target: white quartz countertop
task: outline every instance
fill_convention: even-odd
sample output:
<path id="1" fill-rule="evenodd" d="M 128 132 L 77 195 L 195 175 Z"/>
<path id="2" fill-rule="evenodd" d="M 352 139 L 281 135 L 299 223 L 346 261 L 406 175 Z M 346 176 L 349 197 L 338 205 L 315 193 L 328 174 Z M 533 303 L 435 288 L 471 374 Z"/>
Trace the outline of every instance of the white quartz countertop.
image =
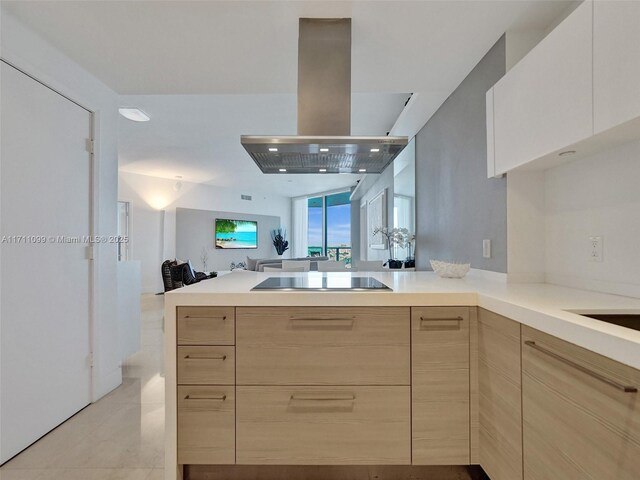
<path id="1" fill-rule="evenodd" d="M 442 279 L 431 272 L 311 273 L 283 273 L 238 271 L 167 293 L 165 297 L 165 308 L 174 308 L 179 305 L 277 306 L 478 306 L 634 367 L 640 369 L 640 332 L 579 315 L 572 311 L 606 313 L 640 313 L 640 299 L 599 293 L 545 284 L 506 283 L 471 273 L 463 279 Z M 250 291 L 253 287 L 267 278 L 277 276 L 327 276 L 336 282 L 348 275 L 373 276 L 393 290 L 386 291 Z"/>

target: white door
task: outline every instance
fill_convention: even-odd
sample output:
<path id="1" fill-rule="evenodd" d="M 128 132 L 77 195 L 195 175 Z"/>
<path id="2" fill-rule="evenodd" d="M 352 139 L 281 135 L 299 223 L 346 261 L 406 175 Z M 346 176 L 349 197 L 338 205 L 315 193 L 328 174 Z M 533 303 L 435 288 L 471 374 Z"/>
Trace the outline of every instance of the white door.
<path id="1" fill-rule="evenodd" d="M 91 386 L 90 347 L 90 263 L 86 258 L 84 243 L 54 243 L 50 237 L 80 237 L 90 235 L 90 213 L 91 157 L 86 148 L 86 140 L 91 137 L 91 113 L 8 65 L 1 63 L 1 82 L 0 232 L 3 241 L 0 245 L 0 355 L 1 365 L 0 388 L 0 463 L 4 462 L 90 403 Z"/>

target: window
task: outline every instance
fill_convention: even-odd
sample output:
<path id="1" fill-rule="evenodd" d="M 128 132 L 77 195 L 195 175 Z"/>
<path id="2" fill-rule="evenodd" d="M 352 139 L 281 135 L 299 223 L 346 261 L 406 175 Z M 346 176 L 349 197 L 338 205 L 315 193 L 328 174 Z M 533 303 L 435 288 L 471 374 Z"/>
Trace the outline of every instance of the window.
<path id="1" fill-rule="evenodd" d="M 331 260 L 342 261 L 351 264 L 351 212 L 350 191 L 333 194 L 308 199 L 308 256 L 328 256 Z"/>

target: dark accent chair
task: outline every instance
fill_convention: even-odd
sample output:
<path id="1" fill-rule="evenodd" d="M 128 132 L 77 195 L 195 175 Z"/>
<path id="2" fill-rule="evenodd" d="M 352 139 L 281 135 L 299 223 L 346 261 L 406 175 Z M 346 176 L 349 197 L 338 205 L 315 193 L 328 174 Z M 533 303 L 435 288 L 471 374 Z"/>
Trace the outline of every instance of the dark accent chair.
<path id="1" fill-rule="evenodd" d="M 177 266 L 177 262 L 174 260 L 167 260 L 162 263 L 161 269 L 164 288 L 164 293 L 175 289 L 183 285 L 176 285 L 176 282 L 174 282 L 172 272 L 172 268 Z"/>
<path id="2" fill-rule="evenodd" d="M 162 273 L 165 292 L 166 292 L 207 279 L 216 277 L 217 273 L 206 274 L 203 272 L 194 272 L 188 263 L 177 264 L 177 262 L 175 261 L 168 260 L 162 263 Z"/>

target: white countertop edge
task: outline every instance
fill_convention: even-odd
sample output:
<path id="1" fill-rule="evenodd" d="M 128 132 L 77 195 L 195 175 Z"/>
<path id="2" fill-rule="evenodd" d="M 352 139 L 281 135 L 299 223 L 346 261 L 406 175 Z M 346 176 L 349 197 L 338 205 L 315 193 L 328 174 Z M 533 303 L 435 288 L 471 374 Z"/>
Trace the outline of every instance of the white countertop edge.
<path id="1" fill-rule="evenodd" d="M 477 306 L 506 317 L 525 325 L 637 369 L 640 369 L 640 333 L 630 329 L 588 318 L 563 310 L 557 310 L 543 311 L 520 305 L 487 295 L 479 294 Z"/>
<path id="2" fill-rule="evenodd" d="M 508 284 L 498 277 L 491 279 L 484 275 L 472 274 L 461 280 L 441 279 L 429 272 L 383 273 L 368 274 L 391 286 L 395 291 L 357 292 L 299 292 L 249 291 L 253 285 L 269 275 L 254 272 L 232 273 L 222 278 L 211 280 L 222 284 L 199 284 L 166 294 L 166 305 L 177 306 L 219 305 L 240 307 L 315 306 L 357 307 L 362 306 L 425 306 L 478 306 L 640 370 L 640 332 L 579 315 L 575 311 L 603 312 L 608 311 L 640 313 L 640 299 L 607 294 L 548 284 Z"/>

